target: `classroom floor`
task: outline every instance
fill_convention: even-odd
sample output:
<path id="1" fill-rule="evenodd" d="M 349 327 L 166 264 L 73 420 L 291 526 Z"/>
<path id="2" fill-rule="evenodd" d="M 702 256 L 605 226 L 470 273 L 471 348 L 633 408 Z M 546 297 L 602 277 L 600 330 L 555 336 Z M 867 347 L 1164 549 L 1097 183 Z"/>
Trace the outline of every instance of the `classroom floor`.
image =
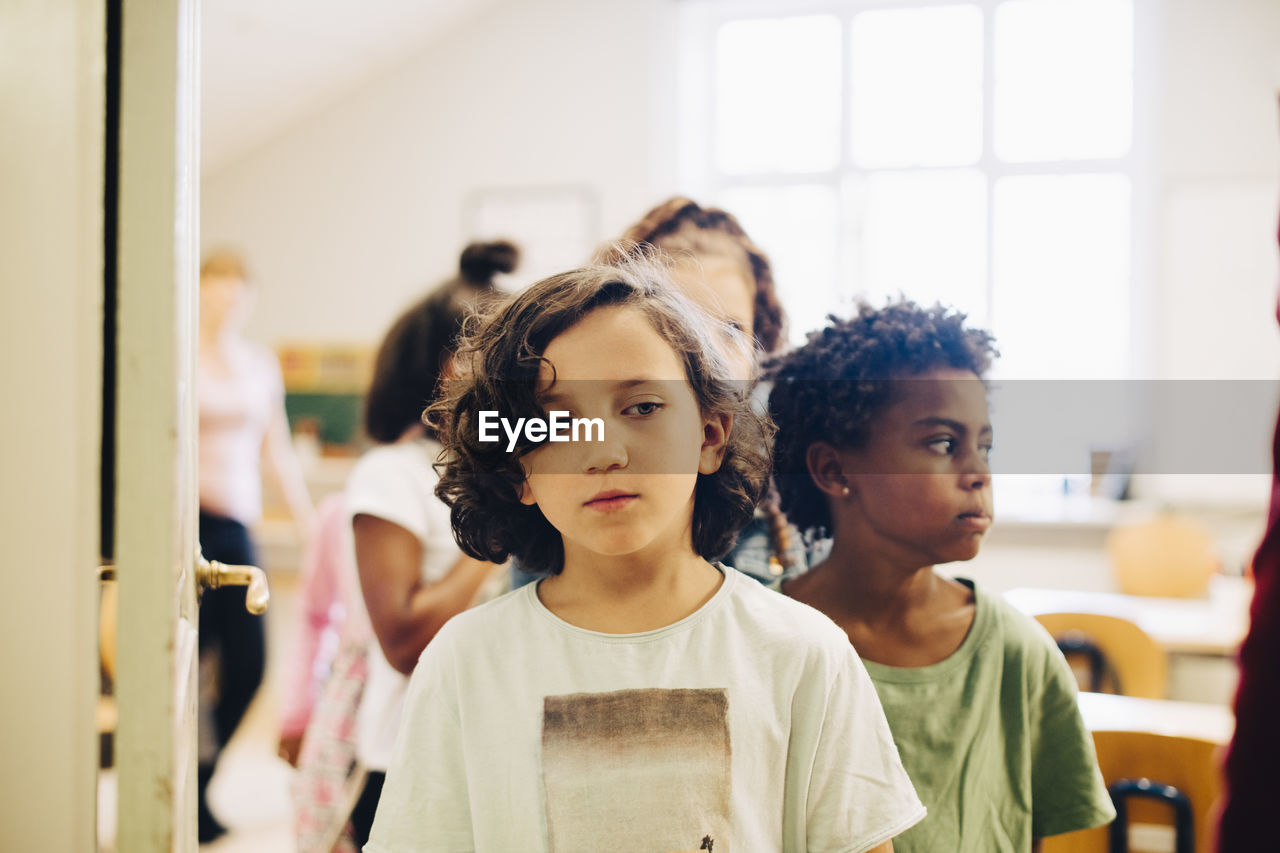
<path id="1" fill-rule="evenodd" d="M 291 801 L 288 789 L 293 769 L 276 755 L 278 716 L 272 694 L 263 690 L 250 710 L 235 739 L 229 744 L 210 787 L 209 799 L 212 810 L 230 831 L 215 843 L 200 847 L 210 853 L 294 853 Z"/>

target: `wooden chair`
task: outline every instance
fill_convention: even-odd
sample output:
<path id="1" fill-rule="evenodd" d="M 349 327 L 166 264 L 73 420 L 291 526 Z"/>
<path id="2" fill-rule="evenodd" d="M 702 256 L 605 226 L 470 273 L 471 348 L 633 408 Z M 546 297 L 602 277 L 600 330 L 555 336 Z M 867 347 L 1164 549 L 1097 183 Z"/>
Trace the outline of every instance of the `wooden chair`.
<path id="1" fill-rule="evenodd" d="M 1095 731 L 1093 735 L 1100 768 L 1105 782 L 1114 791 L 1123 780 L 1148 780 L 1152 786 L 1171 786 L 1190 803 L 1193 839 L 1186 839 L 1186 848 L 1201 853 L 1211 853 L 1214 833 L 1213 813 L 1220 789 L 1217 752 L 1220 747 L 1214 741 L 1133 731 Z M 1128 826 L 1103 827 L 1047 838 L 1044 844 L 1044 853 L 1120 853 L 1129 847 L 1110 843 L 1112 833 L 1127 839 L 1127 829 L 1136 825 L 1174 826 L 1174 811 L 1167 803 L 1130 797 L 1123 800 L 1123 809 L 1127 814 Z"/>
<path id="2" fill-rule="evenodd" d="M 1207 529 L 1191 518 L 1169 512 L 1164 512 L 1151 519 L 1138 523 L 1116 526 L 1107 537 L 1106 547 L 1114 577 L 1121 592 L 1131 595 L 1160 597 L 1197 598 L 1206 594 L 1212 576 L 1220 567 L 1215 541 Z"/>
<path id="3" fill-rule="evenodd" d="M 1085 641 L 1097 648 L 1114 675 L 1114 692 L 1142 698 L 1165 698 L 1168 680 L 1168 655 L 1146 632 L 1129 620 L 1105 614 L 1060 612 L 1036 614 L 1036 618 L 1060 644 Z M 1086 683 L 1081 689 L 1092 689 L 1096 684 Z"/>

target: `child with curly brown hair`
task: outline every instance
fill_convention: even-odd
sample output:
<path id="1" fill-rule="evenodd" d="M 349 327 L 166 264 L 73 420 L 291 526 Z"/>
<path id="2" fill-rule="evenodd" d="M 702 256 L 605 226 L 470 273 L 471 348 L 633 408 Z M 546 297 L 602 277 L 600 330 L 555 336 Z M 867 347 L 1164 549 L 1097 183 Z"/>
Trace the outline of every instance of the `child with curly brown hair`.
<path id="1" fill-rule="evenodd" d="M 454 532 L 464 552 L 498 562 L 513 554 L 545 578 L 451 619 L 427 647 L 411 679 L 404 721 L 367 850 L 575 851 L 592 849 L 653 850 L 887 851 L 892 838 L 924 815 L 901 766 L 868 678 L 843 634 L 822 615 L 711 561 L 726 551 L 760 499 L 770 468 L 765 424 L 735 383 L 709 318 L 669 284 L 657 267 L 634 264 L 579 269 L 535 283 L 482 321 L 459 350 L 456 375 L 433 411 L 446 452 L 438 494 L 451 506 Z M 553 438 L 561 415 L 586 428 L 575 441 Z M 505 425 L 497 442 L 485 433 L 495 417 Z"/>
<path id="2" fill-rule="evenodd" d="M 995 353 L 989 333 L 965 327 L 963 314 L 901 302 L 878 309 L 863 305 L 857 315 L 812 333 L 807 344 L 773 364 L 770 412 L 776 423 L 775 472 L 784 510 L 801 531 L 835 537 L 829 558 L 779 586 L 787 595 L 820 609 L 842 627 L 870 673 L 908 772 L 930 814 L 895 842 L 897 851 L 965 853 L 1023 853 L 1039 849 L 1043 837 L 1104 824 L 1115 816 L 1076 703 L 1075 679 L 1050 636 L 1031 620 L 965 579 L 953 579 L 935 571 L 936 565 L 973 559 L 994 517 L 989 462 L 993 439 L 984 376 Z"/>
<path id="3" fill-rule="evenodd" d="M 736 351 L 735 372 L 741 380 L 755 379 L 758 357 L 778 353 L 785 344 L 786 317 L 776 290 L 771 262 L 730 211 L 704 205 L 684 196 L 673 196 L 653 207 L 623 232 L 617 242 L 612 242 L 599 249 L 596 260 L 605 264 L 652 257 L 655 253 L 669 260 L 668 275 L 673 283 L 722 327 L 749 336 L 755 347 Z M 780 511 L 776 491 L 771 486 L 724 561 L 736 569 L 765 583 L 790 570 L 807 567 L 814 557 Z M 513 588 L 534 581 L 537 577 L 513 560 L 511 576 Z"/>

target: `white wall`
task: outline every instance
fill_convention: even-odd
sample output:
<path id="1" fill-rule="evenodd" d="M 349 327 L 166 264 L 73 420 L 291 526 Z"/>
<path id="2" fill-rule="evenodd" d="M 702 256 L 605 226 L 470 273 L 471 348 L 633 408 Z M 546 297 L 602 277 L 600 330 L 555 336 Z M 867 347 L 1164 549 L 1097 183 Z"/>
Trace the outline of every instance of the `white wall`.
<path id="1" fill-rule="evenodd" d="M 467 238 L 460 219 L 468 194 L 478 188 L 589 185 L 598 193 L 600 238 L 623 227 L 661 192 L 675 188 L 661 163 L 674 161 L 672 153 L 655 156 L 650 145 L 673 148 L 668 105 L 656 94 L 653 67 L 674 66 L 674 32 L 663 23 L 674 10 L 663 0 L 509 0 L 469 20 L 402 67 L 337 102 L 251 154 L 205 178 L 202 205 L 203 246 L 230 244 L 244 249 L 262 287 L 250 333 L 270 343 L 291 339 L 376 341 L 399 308 L 427 286 L 456 271 L 457 255 Z"/>

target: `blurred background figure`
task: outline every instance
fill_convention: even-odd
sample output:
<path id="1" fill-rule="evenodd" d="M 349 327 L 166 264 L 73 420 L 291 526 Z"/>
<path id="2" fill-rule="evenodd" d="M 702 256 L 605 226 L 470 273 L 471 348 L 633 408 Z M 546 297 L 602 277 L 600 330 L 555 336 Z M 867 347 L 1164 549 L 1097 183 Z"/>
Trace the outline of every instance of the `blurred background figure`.
<path id="1" fill-rule="evenodd" d="M 284 390 L 279 362 L 270 351 L 243 338 L 241 332 L 254 298 L 243 260 L 228 250 L 210 254 L 201 267 L 197 384 L 199 423 L 199 540 L 205 558 L 229 564 L 257 564 L 257 556 L 248 530 L 262 514 L 262 460 L 276 481 L 304 540 L 312 525 L 314 510 L 291 440 L 284 408 Z M 205 796 L 220 753 L 235 731 L 261 683 L 265 667 L 264 617 L 247 612 L 244 586 L 205 591 L 199 611 L 202 702 L 210 705 L 202 715 L 201 754 L 198 775 L 198 834 L 201 842 L 212 841 L 226 830 L 209 809 Z"/>
<path id="2" fill-rule="evenodd" d="M 704 207 L 684 196 L 675 196 L 656 206 L 622 234 L 623 246 L 654 246 L 673 258 L 672 277 L 677 285 L 714 317 L 752 337 L 758 357 L 776 354 L 785 347 L 786 317 L 775 286 L 771 263 L 731 213 L 720 208 Z M 753 522 L 740 533 L 737 543 L 724 562 L 761 580 L 775 577 L 792 568 L 807 568 L 807 555 L 798 534 L 781 513 L 776 490 L 772 485 Z M 755 377 L 758 358 L 741 370 L 744 379 Z"/>
<path id="3" fill-rule="evenodd" d="M 458 274 L 403 312 L 386 334 L 376 356 L 372 382 L 365 401 L 364 430 L 378 444 L 356 464 L 337 510 L 322 523 L 300 587 L 299 642 L 287 676 L 291 689 L 282 726 L 281 753 L 298 763 L 299 775 L 294 785 L 295 829 L 299 852 L 360 848 L 367 839 L 396 736 L 407 677 L 428 642 L 448 619 L 474 603 L 495 567 L 463 556 L 453 538 L 448 507 L 436 497 L 434 464 L 441 449 L 422 419 L 423 411 L 435 398 L 466 315 L 494 294 L 495 276 L 515 270 L 520 253 L 512 242 L 470 243 L 461 254 Z M 342 637 L 330 667 L 325 633 Z"/>
<path id="4" fill-rule="evenodd" d="M 761 354 L 773 354 L 783 346 L 786 318 L 775 287 L 771 265 L 766 255 L 751 239 L 735 217 L 721 208 L 705 207 L 684 196 L 674 196 L 654 207 L 620 236 L 623 245 L 657 247 L 673 259 L 671 274 L 676 283 L 700 305 L 717 318 L 750 335 Z"/>

